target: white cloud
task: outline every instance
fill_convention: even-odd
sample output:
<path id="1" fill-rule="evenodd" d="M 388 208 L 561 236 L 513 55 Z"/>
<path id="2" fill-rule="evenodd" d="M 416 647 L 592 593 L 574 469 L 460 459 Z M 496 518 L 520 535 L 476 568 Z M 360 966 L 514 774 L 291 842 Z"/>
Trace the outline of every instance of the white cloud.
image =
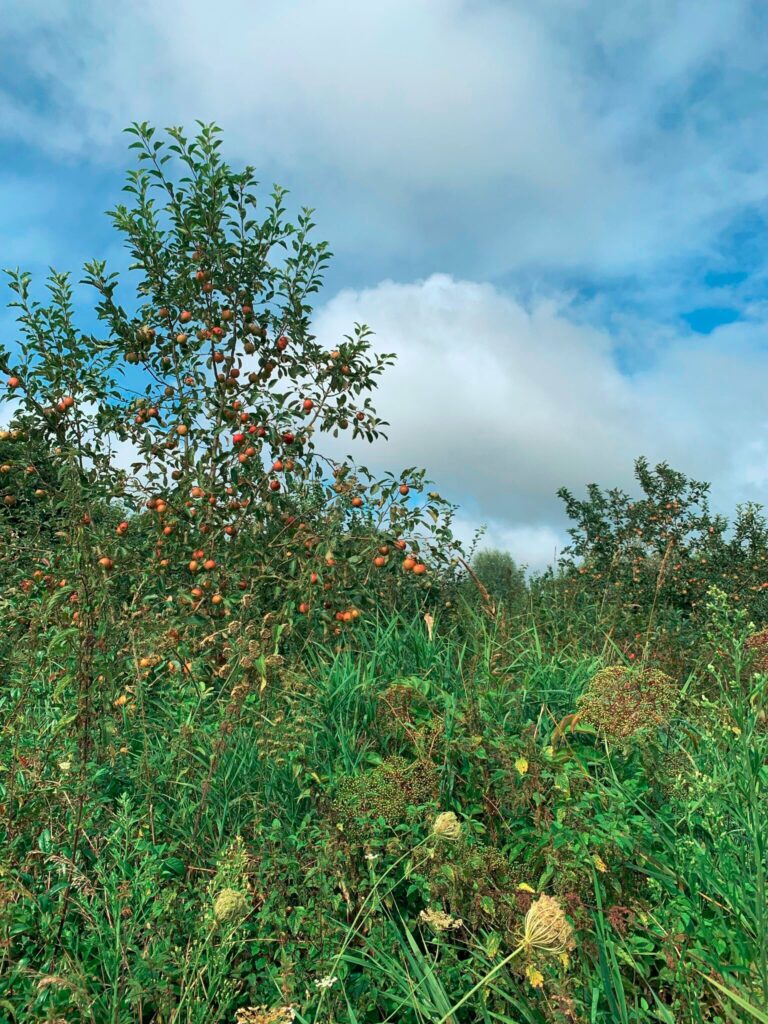
<path id="1" fill-rule="evenodd" d="M 374 247 L 406 258 L 430 254 L 434 266 L 485 280 L 512 270 L 554 267 L 613 273 L 651 267 L 710 246 L 717 232 L 742 205 L 763 200 L 767 189 L 764 133 L 759 130 L 764 94 L 758 5 L 747 0 L 640 0 L 618 5 L 610 3 L 432 0 L 351 4 L 344 0 L 220 0 L 214 12 L 200 0 L 143 0 L 118 8 L 81 0 L 61 0 L 54 16 L 48 4 L 22 5 L 0 30 L 4 48 L 48 95 L 47 106 L 0 94 L 2 132 L 55 152 L 97 158 L 124 153 L 120 129 L 133 119 L 192 124 L 195 117 L 219 120 L 228 130 L 228 152 L 274 170 L 303 190 L 332 230 L 334 244 L 359 255 Z"/>
<path id="2" fill-rule="evenodd" d="M 761 347 L 764 323 L 723 326 L 708 337 L 678 336 L 658 353 L 651 368 L 631 379 L 619 372 L 610 334 L 570 320 L 567 305 L 553 299 L 536 301 L 530 308 L 488 286 L 434 274 L 428 280 L 403 285 L 388 281 L 364 291 L 342 291 L 317 313 L 315 331 L 330 346 L 358 321 L 375 327 L 377 350 L 398 352 L 398 362 L 383 378 L 376 396 L 377 409 L 391 424 L 388 442 L 351 447 L 356 458 L 380 469 L 424 465 L 443 494 L 465 507 L 462 530 L 470 534 L 475 524 L 489 523 L 489 542 L 508 547 L 522 561 L 538 567 L 565 543 L 565 523 L 556 490 L 563 485 L 581 493 L 588 482 L 633 489 L 633 462 L 640 454 L 714 484 L 714 503 L 730 512 L 735 500 L 768 500 L 768 428 L 763 405 L 768 382 L 768 357 Z"/>
<path id="3" fill-rule="evenodd" d="M 484 531 L 477 545 L 477 550 L 494 549 L 508 552 L 518 565 L 527 567 L 530 571 L 540 571 L 555 563 L 567 541 L 566 532 L 544 525 L 524 525 L 512 526 L 492 519 L 483 521 Z M 468 549 L 475 538 L 476 531 L 480 523 L 462 514 L 457 517 L 454 523 L 454 534 Z"/>

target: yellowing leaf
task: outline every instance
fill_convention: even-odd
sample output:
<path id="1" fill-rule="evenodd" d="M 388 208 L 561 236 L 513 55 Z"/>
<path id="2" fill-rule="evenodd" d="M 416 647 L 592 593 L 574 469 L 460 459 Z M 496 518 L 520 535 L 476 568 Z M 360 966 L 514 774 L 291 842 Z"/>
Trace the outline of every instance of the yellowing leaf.
<path id="1" fill-rule="evenodd" d="M 539 970 L 532 965 L 529 965 L 526 969 L 525 974 L 531 986 L 538 989 L 543 988 L 544 982 L 544 976 Z"/>
<path id="2" fill-rule="evenodd" d="M 424 616 L 424 621 L 427 628 L 428 636 L 429 639 L 432 640 L 434 627 L 434 618 L 428 611 Z"/>

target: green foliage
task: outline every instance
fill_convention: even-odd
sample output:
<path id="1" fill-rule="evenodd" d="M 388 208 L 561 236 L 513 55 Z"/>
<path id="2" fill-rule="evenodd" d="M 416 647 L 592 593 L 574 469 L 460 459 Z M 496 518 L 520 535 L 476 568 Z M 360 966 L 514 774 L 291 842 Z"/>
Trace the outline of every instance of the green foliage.
<path id="1" fill-rule="evenodd" d="M 517 565 L 509 553 L 494 549 L 479 551 L 472 560 L 472 569 L 495 603 L 519 612 L 525 605 L 527 598 L 527 589 L 525 579 L 525 570 Z"/>
<path id="2" fill-rule="evenodd" d="M 594 623 L 604 630 L 613 629 L 629 644 L 651 625 L 663 629 L 692 646 L 702 638 L 709 586 L 717 585 L 758 623 L 768 621 L 768 525 L 760 507 L 750 503 L 739 507 L 731 525 L 724 517 L 710 513 L 708 496 L 709 484 L 692 480 L 662 462 L 652 470 L 643 458 L 636 461 L 635 474 L 642 495 L 638 499 L 617 488 L 605 491 L 595 484 L 588 485 L 588 498 L 579 501 L 564 487 L 558 492 L 574 525 L 569 531 L 572 540 L 562 557 L 562 574 L 549 582 L 563 591 L 562 600 L 589 610 Z"/>

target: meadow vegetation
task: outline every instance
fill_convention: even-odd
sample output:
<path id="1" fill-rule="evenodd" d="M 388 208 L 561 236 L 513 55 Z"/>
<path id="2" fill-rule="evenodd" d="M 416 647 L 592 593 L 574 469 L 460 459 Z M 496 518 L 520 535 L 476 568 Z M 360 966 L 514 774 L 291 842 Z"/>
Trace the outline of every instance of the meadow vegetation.
<path id="1" fill-rule="evenodd" d="M 464 552 L 450 531 L 454 510 L 415 467 L 382 476 L 321 451 L 332 436 L 376 439 L 385 429 L 370 396 L 392 357 L 376 355 L 365 324 L 328 349 L 311 333 L 311 304 L 331 253 L 312 239 L 311 209 L 288 221 L 282 189 L 261 200 L 252 168 L 236 172 L 223 160 L 218 130 L 203 125 L 193 138 L 136 124 L 130 132 L 138 163 L 111 218 L 127 242 L 133 265 L 122 281 L 99 260 L 86 265 L 83 284 L 96 296 L 91 320 L 67 275 L 52 273 L 44 301 L 22 271 L 9 274 L 20 336 L 0 351 L 8 404 L 0 447 L 0 1020 L 39 1024 L 602 1024 L 768 1021 L 768 897 L 766 886 L 768 527 L 759 506 L 739 507 L 730 523 L 709 509 L 707 484 L 638 459 L 636 496 L 590 485 L 583 500 L 561 491 L 572 526 L 570 546 L 552 570 L 528 576 L 504 552 Z"/>

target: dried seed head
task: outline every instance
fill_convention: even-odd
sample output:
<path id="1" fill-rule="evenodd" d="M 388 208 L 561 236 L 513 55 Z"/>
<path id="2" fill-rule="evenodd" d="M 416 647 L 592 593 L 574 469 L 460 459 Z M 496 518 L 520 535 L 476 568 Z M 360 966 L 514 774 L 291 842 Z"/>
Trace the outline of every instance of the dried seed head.
<path id="1" fill-rule="evenodd" d="M 454 812 L 442 812 L 435 818 L 432 831 L 435 836 L 451 841 L 458 841 L 461 836 L 461 824 Z"/>
<path id="2" fill-rule="evenodd" d="M 522 944 L 526 951 L 537 950 L 555 955 L 565 952 L 574 947 L 573 931 L 559 902 L 550 896 L 542 895 L 530 906 L 524 921 L 524 932 Z"/>
<path id="3" fill-rule="evenodd" d="M 578 701 L 579 716 L 584 721 L 592 725 L 610 740 L 624 742 L 640 730 L 662 726 L 668 722 L 673 713 L 679 699 L 679 688 L 675 681 L 662 671 L 650 667 L 635 669 L 622 666 L 611 666 L 597 672 Z"/>
<path id="4" fill-rule="evenodd" d="M 263 1006 L 242 1008 L 236 1011 L 235 1020 L 237 1024 L 291 1024 L 295 1019 L 295 1011 L 292 1006 L 271 1007 Z"/>
<path id="5" fill-rule="evenodd" d="M 437 933 L 442 933 L 454 930 L 457 930 L 463 926 L 463 922 L 461 918 L 455 918 L 439 909 L 428 908 L 420 912 L 419 916 L 419 920 Z"/>

